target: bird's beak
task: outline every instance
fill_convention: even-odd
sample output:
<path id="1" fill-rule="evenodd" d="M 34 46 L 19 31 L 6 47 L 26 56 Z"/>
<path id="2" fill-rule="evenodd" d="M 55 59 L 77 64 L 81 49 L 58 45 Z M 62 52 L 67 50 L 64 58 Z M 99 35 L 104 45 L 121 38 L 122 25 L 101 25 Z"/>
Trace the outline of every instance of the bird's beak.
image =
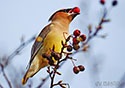
<path id="1" fill-rule="evenodd" d="M 80 14 L 80 9 L 77 7 L 68 9 L 70 11 L 68 13 L 72 16 L 72 20 L 78 15 Z"/>
<path id="2" fill-rule="evenodd" d="M 71 13 L 72 19 L 73 20 L 76 16 L 80 14 L 81 13 Z"/>
<path id="3" fill-rule="evenodd" d="M 71 14 L 73 17 L 74 18 L 81 13 L 73 13 Z"/>

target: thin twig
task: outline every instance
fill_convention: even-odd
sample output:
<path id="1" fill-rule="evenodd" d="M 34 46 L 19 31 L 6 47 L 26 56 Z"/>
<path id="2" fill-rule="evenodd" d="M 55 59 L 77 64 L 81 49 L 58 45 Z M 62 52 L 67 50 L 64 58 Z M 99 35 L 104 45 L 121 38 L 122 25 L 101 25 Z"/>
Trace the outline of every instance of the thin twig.
<path id="1" fill-rule="evenodd" d="M 11 52 L 13 53 L 8 56 L 4 65 L 1 63 L 0 62 L 0 66 L 2 70 L 1 69 L 0 74 L 2 72 L 3 73 L 3 77 L 4 77 L 8 84 L 9 88 L 12 88 L 11 82 L 9 80 L 4 70 L 5 68 L 12 59 L 17 55 L 18 55 L 19 52 L 31 42 L 35 39 L 35 36 L 34 36 L 28 40 L 27 41 L 22 43 L 14 52 Z M 1 84 L 0 86 L 2 88 L 3 88 Z"/>
<path id="2" fill-rule="evenodd" d="M 107 15 L 107 9 L 105 7 L 104 12 L 104 13 L 97 27 L 96 26 L 96 30 L 91 36 L 91 34 L 90 32 L 88 38 L 85 43 L 82 44 L 85 45 L 90 41 L 90 40 L 96 36 L 97 36 L 98 32 L 102 29 L 102 24 L 106 22 L 109 22 L 109 20 L 105 20 L 105 19 Z"/>
<path id="3" fill-rule="evenodd" d="M 11 82 L 9 80 L 4 70 L 4 64 L 3 66 L 0 62 L 0 66 L 2 70 L 3 76 L 7 82 L 9 87 L 10 88 L 12 88 Z"/>
<path id="4" fill-rule="evenodd" d="M 7 82 L 10 88 L 12 88 L 11 82 L 9 80 L 4 70 L 4 68 L 2 72 L 3 72 L 3 75 Z"/>
<path id="5" fill-rule="evenodd" d="M 4 67 L 5 68 L 12 59 L 17 55 L 18 55 L 18 53 L 30 43 L 35 39 L 35 36 L 34 36 L 28 40 L 20 45 L 19 46 L 17 49 L 8 56 L 5 64 Z M 1 74 L 1 70 L 0 72 Z"/>
<path id="6" fill-rule="evenodd" d="M 42 81 L 36 88 L 41 88 L 46 81 L 48 80 L 49 76 L 48 74 Z"/>
<path id="7" fill-rule="evenodd" d="M 50 88 L 53 88 L 54 84 L 54 80 L 56 73 L 56 71 L 54 71 L 53 76 L 51 78 L 51 84 Z"/>
<path id="8" fill-rule="evenodd" d="M 34 40 L 35 40 L 35 36 L 32 37 L 28 40 L 27 41 L 22 43 L 13 53 L 8 56 L 8 61 L 13 59 L 21 50 Z"/>
<path id="9" fill-rule="evenodd" d="M 48 80 L 50 76 L 48 74 L 43 80 L 36 88 L 42 88 L 42 87 L 47 80 Z M 59 67 L 58 69 L 60 69 L 64 64 L 64 62 L 62 62 Z"/>
<path id="10" fill-rule="evenodd" d="M 0 88 L 4 88 L 3 87 L 0 83 Z"/>

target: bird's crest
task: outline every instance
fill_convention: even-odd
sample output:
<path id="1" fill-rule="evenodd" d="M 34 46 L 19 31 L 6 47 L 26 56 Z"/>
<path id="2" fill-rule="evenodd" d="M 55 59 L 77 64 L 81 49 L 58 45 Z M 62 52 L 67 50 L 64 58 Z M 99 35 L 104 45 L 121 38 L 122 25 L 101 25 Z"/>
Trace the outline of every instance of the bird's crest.
<path id="1" fill-rule="evenodd" d="M 70 8 L 66 9 L 62 9 L 57 11 L 50 17 L 48 21 L 51 21 L 55 14 L 59 12 L 69 13 L 72 9 Z"/>

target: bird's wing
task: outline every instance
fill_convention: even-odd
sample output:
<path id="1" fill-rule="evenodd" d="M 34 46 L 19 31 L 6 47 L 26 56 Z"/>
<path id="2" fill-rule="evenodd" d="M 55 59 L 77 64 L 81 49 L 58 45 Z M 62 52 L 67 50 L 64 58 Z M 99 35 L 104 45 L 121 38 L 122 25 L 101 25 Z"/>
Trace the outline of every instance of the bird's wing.
<path id="1" fill-rule="evenodd" d="M 49 25 L 45 27 L 40 33 L 37 38 L 39 37 L 43 40 L 39 41 L 35 40 L 35 41 L 32 47 L 31 54 L 31 58 L 29 64 L 30 66 L 31 64 L 31 63 L 38 52 L 42 46 L 43 42 L 45 38 L 49 32 L 50 30 Z"/>

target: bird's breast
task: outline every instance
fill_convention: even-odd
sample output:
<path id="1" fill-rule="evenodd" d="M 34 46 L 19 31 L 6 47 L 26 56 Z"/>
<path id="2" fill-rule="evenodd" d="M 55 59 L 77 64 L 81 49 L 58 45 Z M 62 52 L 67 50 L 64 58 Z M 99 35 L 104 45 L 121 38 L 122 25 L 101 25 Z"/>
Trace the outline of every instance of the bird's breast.
<path id="1" fill-rule="evenodd" d="M 55 50 L 56 52 L 60 52 L 62 47 L 61 41 L 65 41 L 65 38 L 67 38 L 68 34 L 67 35 L 65 31 L 61 31 L 53 30 L 52 31 L 51 30 L 49 34 L 48 32 L 48 34 L 44 40 L 43 43 L 43 45 L 40 51 L 41 54 L 44 53 L 48 52 L 50 48 L 51 50 L 53 47 L 54 46 L 55 46 Z"/>

